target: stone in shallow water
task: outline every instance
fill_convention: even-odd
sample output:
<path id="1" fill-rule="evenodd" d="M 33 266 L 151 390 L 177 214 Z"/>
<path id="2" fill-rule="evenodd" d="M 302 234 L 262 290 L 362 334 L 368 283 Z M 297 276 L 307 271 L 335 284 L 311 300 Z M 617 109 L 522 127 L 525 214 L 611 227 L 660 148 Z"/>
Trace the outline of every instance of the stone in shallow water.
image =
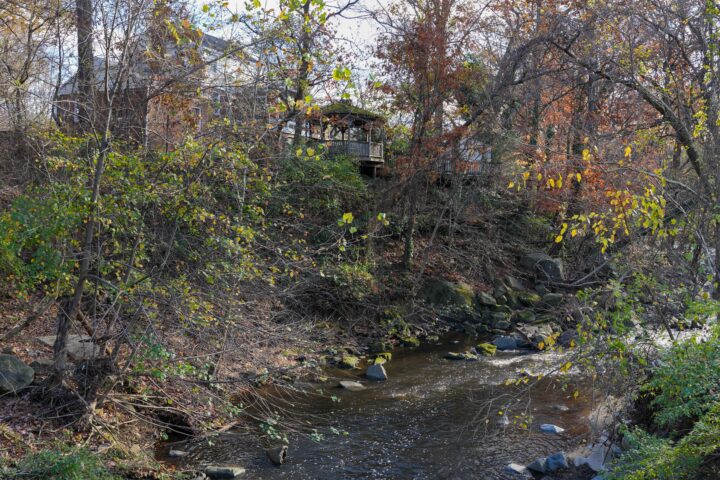
<path id="1" fill-rule="evenodd" d="M 476 361 L 478 360 L 478 356 L 472 353 L 468 352 L 464 352 L 460 353 L 456 352 L 448 352 L 444 357 L 445 359 L 452 360 L 457 360 Z"/>
<path id="2" fill-rule="evenodd" d="M 516 338 L 508 336 L 497 336 L 491 343 L 496 346 L 498 350 L 514 350 L 518 348 L 518 342 Z"/>
<path id="3" fill-rule="evenodd" d="M 386 373 L 385 369 L 382 364 L 373 364 L 375 365 L 370 365 L 367 369 L 366 373 L 366 377 L 370 380 L 383 381 L 388 379 L 387 373 Z"/>
<path id="4" fill-rule="evenodd" d="M 525 466 L 518 464 L 514 463 L 510 463 L 503 470 L 505 473 L 513 475 L 519 478 L 532 478 L 532 476 Z"/>
<path id="5" fill-rule="evenodd" d="M 540 426 L 540 430 L 544 433 L 548 433 L 559 434 L 564 432 L 565 430 L 564 428 L 551 424 L 541 424 Z"/>
<path id="6" fill-rule="evenodd" d="M 168 456 L 172 458 L 179 458 L 187 456 L 189 453 L 185 451 L 177 450 L 171 450 L 168 452 Z"/>
<path id="7" fill-rule="evenodd" d="M 34 370 L 18 358 L 12 355 L 1 354 L 0 357 L 0 394 L 15 393 L 29 386 L 34 377 Z"/>
<path id="8" fill-rule="evenodd" d="M 359 391 L 367 389 L 364 385 L 359 382 L 355 381 L 341 381 L 339 382 L 341 387 L 351 391 Z"/>
<path id="9" fill-rule="evenodd" d="M 204 472 L 209 478 L 214 479 L 233 479 L 239 477 L 245 473 L 245 468 L 238 466 L 209 466 L 205 468 Z"/>
<path id="10" fill-rule="evenodd" d="M 545 473 L 548 471 L 547 460 L 546 458 L 538 458 L 527 466 L 527 469 L 531 470 L 538 473 Z"/>
<path id="11" fill-rule="evenodd" d="M 481 343 L 476 345 L 475 349 L 477 353 L 482 355 L 489 356 L 493 356 L 496 354 L 497 348 L 495 345 L 488 343 Z"/>
<path id="12" fill-rule="evenodd" d="M 562 469 L 566 469 L 569 467 L 566 456 L 564 452 L 558 452 L 558 453 L 551 455 L 547 457 L 546 462 L 547 471 L 553 472 Z"/>

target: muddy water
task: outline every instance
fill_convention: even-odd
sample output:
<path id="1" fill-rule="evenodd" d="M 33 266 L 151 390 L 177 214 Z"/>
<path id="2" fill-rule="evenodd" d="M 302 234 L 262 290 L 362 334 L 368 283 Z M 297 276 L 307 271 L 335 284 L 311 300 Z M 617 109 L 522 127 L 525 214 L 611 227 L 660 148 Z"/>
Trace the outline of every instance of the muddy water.
<path id="1" fill-rule="evenodd" d="M 246 479 L 502 479 L 502 468 L 510 462 L 527 464 L 539 456 L 551 454 L 575 444 L 578 438 L 586 433 L 588 402 L 582 397 L 571 399 L 572 385 L 564 391 L 548 377 L 527 393 L 523 388 L 504 385 L 507 379 L 516 378 L 524 372 L 541 373 L 559 360 L 553 353 L 498 353 L 497 357 L 485 357 L 476 362 L 443 360 L 443 355 L 449 351 L 462 351 L 468 342 L 449 339 L 437 345 L 426 345 L 416 351 L 398 352 L 386 366 L 389 378 L 387 382 L 368 382 L 353 372 L 337 370 L 327 371 L 333 379 L 324 390 L 337 399 L 292 399 L 293 407 L 322 435 L 322 439 L 290 434 L 290 450 L 287 462 L 282 467 L 274 467 L 241 433 L 227 434 L 209 443 L 178 445 L 172 447 L 191 451 L 190 461 L 195 464 L 212 463 L 243 464 L 247 469 Z M 332 387 L 341 379 L 359 380 L 368 387 L 365 391 L 354 392 Z M 560 436 L 540 433 L 537 427 L 542 423 L 553 423 L 568 429 Z M 510 425 L 504 425 L 499 411 L 509 412 Z M 512 425 L 528 422 L 528 429 Z"/>

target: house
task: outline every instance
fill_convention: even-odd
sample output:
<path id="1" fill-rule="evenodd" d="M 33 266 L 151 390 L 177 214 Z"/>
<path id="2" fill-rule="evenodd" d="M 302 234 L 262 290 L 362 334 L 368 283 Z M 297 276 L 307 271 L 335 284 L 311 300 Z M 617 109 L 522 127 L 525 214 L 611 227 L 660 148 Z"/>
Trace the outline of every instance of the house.
<path id="1" fill-rule="evenodd" d="M 232 45 L 219 38 L 205 33 L 198 40 L 179 45 L 168 43 L 162 56 L 151 54 L 149 49 L 140 48 L 138 54 L 121 69 L 117 63 L 100 58 L 95 59 L 95 98 L 91 109 L 99 119 L 107 118 L 109 92 L 114 93 L 110 129 L 116 139 L 149 146 L 156 149 L 171 150 L 189 134 L 198 135 L 212 120 L 219 119 L 239 122 L 248 115 L 247 95 L 252 95 L 254 100 L 258 100 L 256 66 L 233 51 Z M 63 131 L 73 133 L 81 123 L 81 105 L 77 74 L 73 76 L 59 88 L 54 103 L 54 115 Z M 253 111 L 265 111 L 267 105 L 253 106 Z"/>
<path id="2" fill-rule="evenodd" d="M 464 137 L 459 140 L 454 147 L 445 154 L 440 156 L 437 163 L 437 170 L 441 178 L 446 179 L 457 176 L 462 177 L 478 177 L 488 174 L 492 163 L 492 150 L 491 146 L 484 143 L 468 137 Z"/>

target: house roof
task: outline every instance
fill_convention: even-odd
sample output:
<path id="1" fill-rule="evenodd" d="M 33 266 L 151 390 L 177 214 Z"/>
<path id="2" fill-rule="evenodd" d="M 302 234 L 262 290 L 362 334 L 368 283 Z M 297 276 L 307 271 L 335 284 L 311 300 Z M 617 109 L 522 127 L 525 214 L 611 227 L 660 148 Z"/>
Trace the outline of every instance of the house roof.
<path id="1" fill-rule="evenodd" d="M 210 34 L 204 33 L 201 38 L 200 44 L 204 47 L 209 48 L 218 52 L 223 52 L 227 50 L 231 44 L 228 41 Z"/>
<path id="2" fill-rule="evenodd" d="M 147 81 L 152 75 L 152 70 L 148 64 L 146 56 L 141 53 L 136 61 L 130 62 L 126 76 L 123 82 L 122 88 L 141 88 L 147 86 Z M 220 53 L 227 51 L 231 44 L 227 41 L 218 37 L 208 34 L 203 34 L 199 42 L 199 46 Z M 58 93 L 60 97 L 79 93 L 79 87 L 77 79 L 77 72 L 71 78 L 60 86 Z M 96 74 L 96 89 L 104 92 L 104 75 L 99 75 L 96 73 L 105 71 L 105 57 L 96 57 L 94 60 L 94 67 Z M 117 63 L 111 61 L 109 68 L 108 76 L 111 81 L 116 81 L 118 71 Z M 114 85 L 110 85 L 111 90 Z"/>

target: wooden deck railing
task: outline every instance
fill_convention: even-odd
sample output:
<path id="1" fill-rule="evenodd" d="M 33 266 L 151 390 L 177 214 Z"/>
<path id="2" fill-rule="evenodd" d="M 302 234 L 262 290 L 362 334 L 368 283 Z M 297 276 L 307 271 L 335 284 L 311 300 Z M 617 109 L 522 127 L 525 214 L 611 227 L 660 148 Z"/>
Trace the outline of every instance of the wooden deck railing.
<path id="1" fill-rule="evenodd" d="M 345 155 L 354 156 L 362 160 L 376 162 L 383 162 L 383 143 L 353 141 L 329 140 L 326 144 L 330 155 Z"/>

